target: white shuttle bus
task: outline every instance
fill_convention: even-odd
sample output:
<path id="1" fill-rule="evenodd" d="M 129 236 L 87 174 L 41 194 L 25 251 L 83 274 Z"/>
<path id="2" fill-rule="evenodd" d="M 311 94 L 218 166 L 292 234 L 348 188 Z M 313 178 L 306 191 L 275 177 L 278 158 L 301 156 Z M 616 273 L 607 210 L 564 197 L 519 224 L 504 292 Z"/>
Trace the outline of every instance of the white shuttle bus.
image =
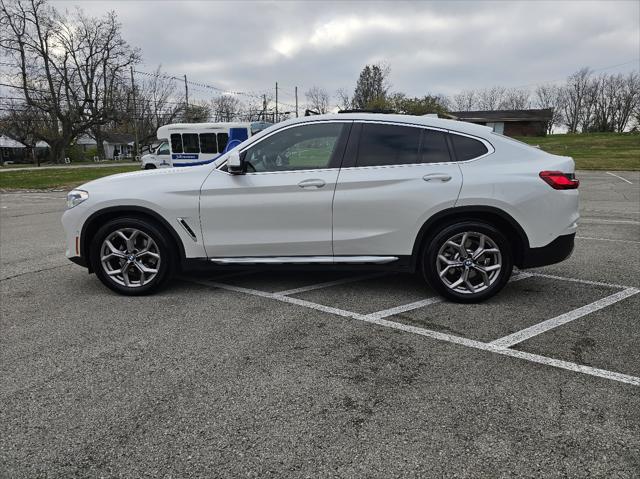
<path id="1" fill-rule="evenodd" d="M 212 162 L 221 154 L 233 148 L 251 136 L 272 125 L 265 122 L 229 122 L 225 123 L 179 123 L 161 126 L 157 132 L 157 138 L 162 143 L 152 152 L 141 157 L 141 169 L 151 169 L 167 167 L 182 167 L 200 165 Z"/>

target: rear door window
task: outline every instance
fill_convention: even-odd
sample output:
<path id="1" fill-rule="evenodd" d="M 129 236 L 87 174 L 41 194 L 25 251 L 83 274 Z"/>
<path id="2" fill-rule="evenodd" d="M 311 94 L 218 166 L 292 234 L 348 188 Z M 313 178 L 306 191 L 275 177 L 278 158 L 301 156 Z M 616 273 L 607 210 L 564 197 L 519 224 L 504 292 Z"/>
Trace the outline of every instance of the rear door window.
<path id="1" fill-rule="evenodd" d="M 368 166 L 401 165 L 420 163 L 419 149 L 422 129 L 413 127 L 386 124 L 364 123 L 361 132 L 356 165 L 357 167 Z"/>
<path id="2" fill-rule="evenodd" d="M 440 131 L 424 129 L 423 134 L 420 151 L 421 163 L 442 163 L 451 161 L 445 133 Z"/>

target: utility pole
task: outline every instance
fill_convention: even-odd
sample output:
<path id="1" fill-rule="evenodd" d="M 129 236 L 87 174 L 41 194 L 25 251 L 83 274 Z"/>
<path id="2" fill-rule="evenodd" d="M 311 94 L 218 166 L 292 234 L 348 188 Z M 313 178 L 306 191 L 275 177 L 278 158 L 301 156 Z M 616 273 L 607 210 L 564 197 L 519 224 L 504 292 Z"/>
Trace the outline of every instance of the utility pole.
<path id="1" fill-rule="evenodd" d="M 185 73 L 184 77 L 185 91 L 185 101 L 187 108 L 189 105 L 188 90 L 187 77 Z"/>
<path id="2" fill-rule="evenodd" d="M 267 121 L 266 117 L 267 105 L 266 94 L 263 94 L 263 102 L 262 119 L 263 121 Z"/>
<path id="3" fill-rule="evenodd" d="M 298 118 L 298 88 L 299 87 L 295 86 L 295 106 L 296 118 Z"/>
<path id="4" fill-rule="evenodd" d="M 139 156 L 140 147 L 139 146 L 138 129 L 137 122 L 138 124 L 137 114 L 136 91 L 135 87 L 133 71 L 133 66 L 131 66 L 130 69 L 131 85 L 132 89 L 133 109 L 134 136 L 135 140 L 134 147 L 134 161 L 138 155 Z"/>
<path id="5" fill-rule="evenodd" d="M 277 123 L 278 121 L 278 82 L 276 82 L 275 85 L 275 112 L 274 123 Z"/>

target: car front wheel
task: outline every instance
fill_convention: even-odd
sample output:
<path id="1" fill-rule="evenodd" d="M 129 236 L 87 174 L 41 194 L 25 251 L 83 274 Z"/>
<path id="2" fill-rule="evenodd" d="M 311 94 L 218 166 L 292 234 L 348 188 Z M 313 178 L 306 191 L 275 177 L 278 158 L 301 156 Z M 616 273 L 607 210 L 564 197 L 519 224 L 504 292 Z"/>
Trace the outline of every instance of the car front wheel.
<path id="1" fill-rule="evenodd" d="M 467 303 L 479 302 L 487 299 L 501 290 L 510 278 L 513 267 L 513 259 L 510 244 L 503 234 L 493 226 L 482 222 L 467 221 L 447 226 L 430 240 L 423 255 L 423 275 L 432 288 L 446 298 L 456 302 Z"/>
<path id="2" fill-rule="evenodd" d="M 110 221 L 100 228 L 94 237 L 91 246 L 91 260 L 93 269 L 98 277 L 106 286 L 119 293 L 127 295 L 141 295 L 151 293 L 164 286 L 171 277 L 174 270 L 174 255 L 164 230 L 150 221 L 136 218 L 122 218 Z"/>

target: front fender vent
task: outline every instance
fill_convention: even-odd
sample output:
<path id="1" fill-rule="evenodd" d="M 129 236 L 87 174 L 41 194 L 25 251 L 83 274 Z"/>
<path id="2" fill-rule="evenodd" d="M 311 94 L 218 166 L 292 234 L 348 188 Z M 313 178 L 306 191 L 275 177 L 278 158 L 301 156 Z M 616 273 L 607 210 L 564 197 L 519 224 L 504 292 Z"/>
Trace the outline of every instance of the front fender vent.
<path id="1" fill-rule="evenodd" d="M 194 242 L 197 242 L 197 237 L 195 233 L 192 229 L 188 224 L 184 218 L 177 218 L 177 220 L 186 232 L 187 232 Z"/>

